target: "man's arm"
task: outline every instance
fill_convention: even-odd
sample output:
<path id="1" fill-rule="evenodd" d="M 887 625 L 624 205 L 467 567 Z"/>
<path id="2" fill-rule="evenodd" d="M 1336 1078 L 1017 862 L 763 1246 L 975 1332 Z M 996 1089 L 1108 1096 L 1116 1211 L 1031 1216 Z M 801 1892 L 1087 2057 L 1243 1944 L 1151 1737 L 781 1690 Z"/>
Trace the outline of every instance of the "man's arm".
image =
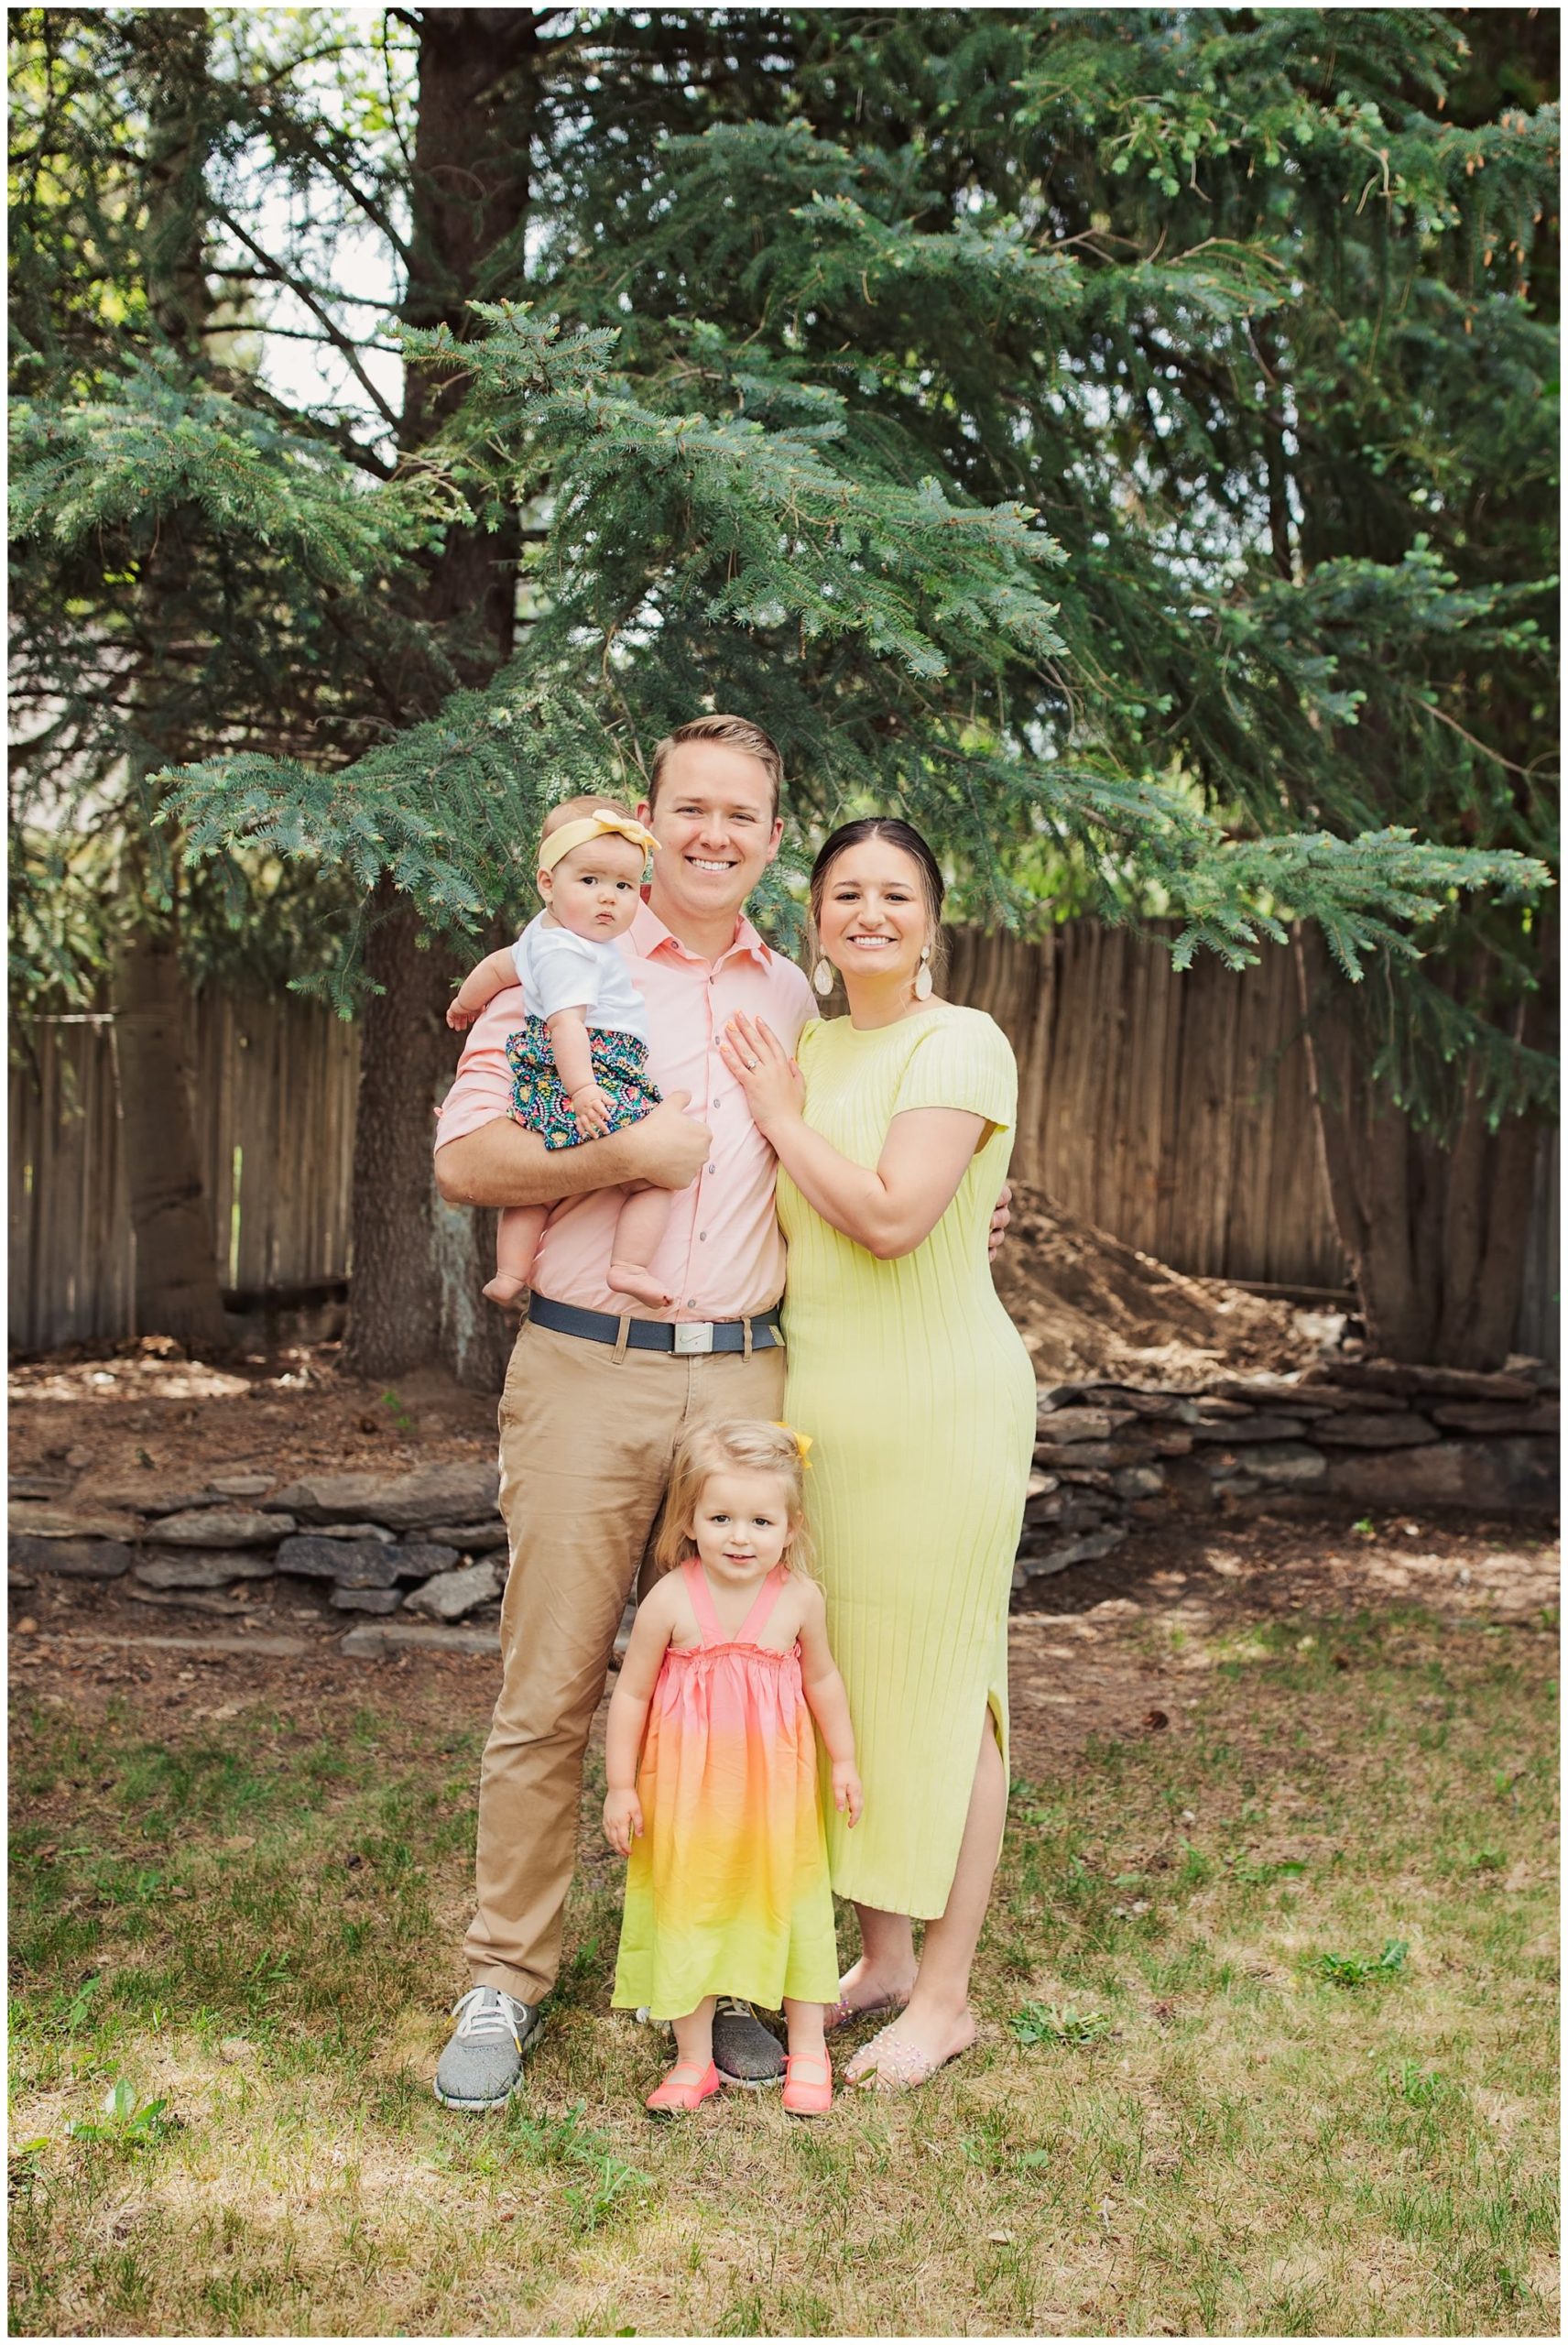
<path id="1" fill-rule="evenodd" d="M 713 1141 L 710 1129 L 682 1112 L 690 1094 L 675 1091 L 638 1124 L 604 1138 L 562 1150 L 548 1151 L 541 1138 L 502 1117 L 437 1147 L 434 1159 L 436 1184 L 442 1199 L 456 1205 L 495 1207 L 538 1205 L 638 1181 L 671 1190 L 683 1188 L 698 1176 Z"/>

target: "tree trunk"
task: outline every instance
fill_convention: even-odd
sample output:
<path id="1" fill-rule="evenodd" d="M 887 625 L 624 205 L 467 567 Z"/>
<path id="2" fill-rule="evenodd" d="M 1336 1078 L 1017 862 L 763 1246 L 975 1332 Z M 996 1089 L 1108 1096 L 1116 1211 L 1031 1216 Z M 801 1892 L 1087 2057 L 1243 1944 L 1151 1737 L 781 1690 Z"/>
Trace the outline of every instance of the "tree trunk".
<path id="1" fill-rule="evenodd" d="M 363 1014 L 352 1217 L 352 1277 L 345 1365 L 361 1375 L 381 1378 L 440 1356 L 466 1384 L 498 1389 L 510 1344 L 507 1323 L 478 1293 L 493 1262 L 494 1217 L 448 1208 L 435 1193 L 431 1167 L 431 1110 L 450 1081 L 457 1052 L 442 1018 L 465 961 L 439 941 L 419 952 L 419 913 L 385 877 L 376 889 L 366 967 L 382 990 Z M 521 235 L 527 212 L 537 27 L 531 10 L 452 8 L 420 12 L 419 119 L 413 155 L 409 278 L 402 313 L 410 323 L 468 333 L 467 301 L 478 292 L 516 290 L 522 278 Z M 424 565 L 419 612 L 442 655 L 401 678 L 404 722 L 430 716 L 453 687 L 482 685 L 511 651 L 518 540 L 515 527 L 496 532 L 453 528 Z M 411 367 L 406 377 L 401 444 L 409 451 L 430 441 L 463 392 L 458 373 Z"/>
<path id="2" fill-rule="evenodd" d="M 167 542 L 150 551 L 143 566 L 141 611 L 153 650 L 133 686 L 133 727 L 125 819 L 125 846 L 120 882 L 123 924 L 111 974 L 116 1078 L 131 1224 L 136 1244 L 136 1316 L 138 1332 L 169 1335 L 195 1351 L 223 1350 L 228 1341 L 211 1210 L 201 1179 L 187 1045 L 191 1002 L 180 966 L 173 907 L 160 902 L 152 878 L 145 775 L 193 751 L 172 702 L 179 688 L 162 671 L 158 648 L 166 638 L 168 588 L 179 553 Z M 175 350 L 190 350 L 208 310 L 208 290 L 202 265 L 206 139 L 193 96 L 207 62 L 208 27 L 205 11 L 182 9 L 144 15 L 137 32 L 153 68 L 146 175 L 147 297 L 159 329 Z"/>
<path id="3" fill-rule="evenodd" d="M 1320 939 L 1298 929 L 1293 943 L 1320 1149 L 1332 1205 L 1360 1300 L 1370 1353 L 1397 1361 L 1490 1369 L 1501 1367 L 1510 1349 L 1520 1303 L 1540 1124 L 1530 1117 L 1513 1117 L 1489 1133 L 1471 1088 L 1455 1137 L 1446 1145 L 1421 1130 L 1368 1077 L 1376 1045 L 1367 1009 L 1331 968 Z M 1517 1012 L 1518 1040 L 1531 1042 L 1540 997 L 1529 997 Z"/>

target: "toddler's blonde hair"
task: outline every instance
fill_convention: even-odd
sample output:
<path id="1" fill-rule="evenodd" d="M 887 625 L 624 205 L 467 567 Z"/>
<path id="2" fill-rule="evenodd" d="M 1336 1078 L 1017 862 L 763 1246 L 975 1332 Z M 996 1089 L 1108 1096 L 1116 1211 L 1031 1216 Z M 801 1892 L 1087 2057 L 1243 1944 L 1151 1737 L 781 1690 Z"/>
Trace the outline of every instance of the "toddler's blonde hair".
<path id="1" fill-rule="evenodd" d="M 654 1546 L 654 1565 L 663 1575 L 698 1552 L 690 1530 L 703 1483 L 725 1467 L 776 1476 L 787 1489 L 790 1535 L 782 1559 L 789 1569 L 814 1576 L 815 1556 L 804 1510 L 803 1464 L 794 1431 L 765 1421 L 698 1422 L 684 1432 L 675 1447 L 661 1522 Z"/>

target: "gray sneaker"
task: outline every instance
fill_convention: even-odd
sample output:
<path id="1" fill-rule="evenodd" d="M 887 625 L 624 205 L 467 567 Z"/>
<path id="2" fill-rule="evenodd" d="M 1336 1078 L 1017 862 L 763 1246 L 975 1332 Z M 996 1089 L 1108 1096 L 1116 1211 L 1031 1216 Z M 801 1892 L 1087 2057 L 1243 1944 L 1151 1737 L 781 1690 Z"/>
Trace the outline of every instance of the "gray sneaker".
<path id="1" fill-rule="evenodd" d="M 540 2033 L 543 2023 L 539 2010 L 493 1987 L 475 1987 L 452 2007 L 459 2023 L 440 2058 L 434 2082 L 435 2097 L 449 2108 L 479 2111 L 504 2105 L 520 2087 L 524 2054 Z"/>
<path id="2" fill-rule="evenodd" d="M 782 2075 L 784 2063 L 783 2046 L 757 2019 L 748 2004 L 733 1997 L 718 1998 L 713 2027 L 713 2059 L 724 2083 L 756 2089 L 777 2082 Z"/>

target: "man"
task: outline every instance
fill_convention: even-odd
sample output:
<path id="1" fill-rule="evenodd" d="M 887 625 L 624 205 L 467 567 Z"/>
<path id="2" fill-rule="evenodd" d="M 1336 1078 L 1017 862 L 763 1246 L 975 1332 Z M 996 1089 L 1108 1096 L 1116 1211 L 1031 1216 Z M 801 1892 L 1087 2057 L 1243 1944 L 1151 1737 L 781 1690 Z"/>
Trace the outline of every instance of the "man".
<path id="1" fill-rule="evenodd" d="M 510 2098 L 559 1966 L 563 1906 L 572 1877 L 583 1756 L 623 1611 L 659 1507 L 670 1453 L 681 1427 L 697 1417 L 781 1417 L 785 1357 L 776 1328 L 786 1253 L 774 1215 L 775 1161 L 715 1048 L 735 1011 L 763 1017 L 791 1051 L 814 1005 L 801 972 L 769 949 L 742 915 L 746 900 L 779 847 L 781 758 L 767 734 L 740 717 L 713 714 L 680 727 L 657 747 L 640 814 L 659 841 L 648 899 L 620 943 L 649 1007 L 651 1074 L 666 1101 L 637 1127 L 558 1152 L 506 1118 L 511 1084 L 503 1044 L 523 1016 L 519 990 L 500 993 L 474 1025 L 437 1129 L 436 1182 L 448 1202 L 489 1207 L 571 1199 L 549 1224 L 536 1260 L 530 1311 L 513 1354 L 500 1406 L 500 1496 L 511 1558 L 501 1622 L 503 1683 L 481 1772 L 475 1916 L 464 1946 L 474 1982 L 437 2069 L 436 2095 L 449 2106 L 482 2110 Z M 637 1178 L 676 1191 L 669 1227 L 650 1267 L 676 1304 L 628 1316 L 604 1282 L 618 1202 L 606 1189 Z M 730 2083 L 762 2085 L 781 2072 L 782 2048 L 745 2005 L 722 2001 L 713 2030 L 714 2062 Z"/>

